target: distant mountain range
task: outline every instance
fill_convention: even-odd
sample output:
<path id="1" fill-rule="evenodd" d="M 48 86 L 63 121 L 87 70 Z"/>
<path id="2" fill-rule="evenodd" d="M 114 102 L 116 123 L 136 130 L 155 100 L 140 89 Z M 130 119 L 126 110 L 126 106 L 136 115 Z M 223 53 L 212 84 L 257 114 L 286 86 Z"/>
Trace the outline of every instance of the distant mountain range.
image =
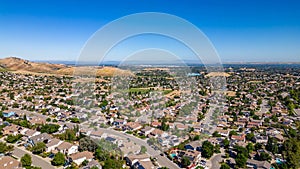
<path id="1" fill-rule="evenodd" d="M 105 61 L 99 64 L 95 63 L 87 62 L 78 64 L 76 61 L 30 61 L 23 59 L 15 57 L 7 57 L 9 58 L 0 59 L 0 71 L 13 71 L 23 73 L 42 73 L 64 75 L 73 75 L 75 71 L 84 74 L 88 74 L 95 73 L 95 68 L 97 75 L 111 76 L 116 73 L 121 74 L 133 75 L 130 71 L 124 70 L 117 68 L 121 63 L 122 66 L 126 66 L 123 62 L 117 61 Z M 248 66 L 253 67 L 265 65 L 274 66 L 279 65 L 287 67 L 291 66 L 291 65 L 295 66 L 300 67 L 300 62 L 227 62 L 223 64 L 223 67 L 240 66 Z M 127 63 L 126 64 L 138 65 L 143 66 L 157 66 L 155 65 L 164 66 L 171 66 L 173 65 L 178 66 L 182 66 L 186 65 L 191 66 L 204 66 L 200 62 L 198 65 L 198 61 L 187 60 L 183 61 L 176 61 L 173 63 L 163 62 L 158 64 L 156 63 L 148 63 L 136 61 L 132 61 Z"/>
<path id="2" fill-rule="evenodd" d="M 75 65 L 79 64 L 79 65 L 96 66 L 115 66 L 127 64 L 138 65 L 144 65 L 148 64 L 155 65 L 184 65 L 182 64 L 191 65 L 202 65 L 202 66 L 204 65 L 197 60 L 185 60 L 181 61 L 165 62 L 156 63 L 156 62 L 151 63 L 147 62 L 139 61 L 132 61 L 124 63 L 125 62 L 117 61 L 104 61 L 98 64 L 97 64 L 94 62 L 81 62 L 80 64 L 76 61 L 63 61 L 53 60 L 49 61 L 45 60 L 37 60 L 34 62 L 49 63 L 56 64 Z M 226 65 L 269 65 L 286 64 L 284 65 L 293 64 L 300 64 L 300 62 L 224 62 L 221 64 Z"/>

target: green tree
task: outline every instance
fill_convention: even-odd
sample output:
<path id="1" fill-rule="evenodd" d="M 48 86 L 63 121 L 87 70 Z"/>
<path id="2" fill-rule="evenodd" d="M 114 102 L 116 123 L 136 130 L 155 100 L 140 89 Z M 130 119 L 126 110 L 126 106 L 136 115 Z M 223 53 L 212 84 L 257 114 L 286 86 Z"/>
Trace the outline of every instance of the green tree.
<path id="1" fill-rule="evenodd" d="M 32 127 L 29 121 L 25 120 L 21 120 L 18 122 L 18 126 L 19 125 L 26 128 L 31 128 Z"/>
<path id="2" fill-rule="evenodd" d="M 222 163 L 220 169 L 230 169 L 230 166 L 228 164 L 224 163 Z"/>
<path id="3" fill-rule="evenodd" d="M 251 141 L 252 141 L 254 137 L 254 133 L 252 131 L 250 134 L 249 132 L 246 136 L 246 140 Z"/>
<path id="4" fill-rule="evenodd" d="M 212 135 L 214 137 L 221 137 L 221 133 L 220 135 L 216 130 Z"/>
<path id="5" fill-rule="evenodd" d="M 104 163 L 103 169 L 118 169 L 122 168 L 123 164 L 123 161 L 109 158 L 110 159 L 107 159 Z"/>
<path id="6" fill-rule="evenodd" d="M 103 139 L 101 139 L 95 152 L 95 158 L 104 164 L 103 168 L 106 169 L 117 169 L 122 168 L 124 162 L 121 160 L 120 159 L 122 155 L 121 156 L 121 151 L 119 150 L 117 145 L 107 141 Z"/>
<path id="7" fill-rule="evenodd" d="M 92 166 L 94 167 L 91 167 L 91 169 L 100 169 L 96 166 Z"/>
<path id="8" fill-rule="evenodd" d="M 89 162 L 86 160 L 85 159 L 82 163 L 83 166 L 86 166 Z"/>
<path id="9" fill-rule="evenodd" d="M 254 150 L 254 146 L 251 142 L 249 143 L 248 143 L 246 147 L 249 153 L 250 153 Z"/>
<path id="10" fill-rule="evenodd" d="M 109 153 L 98 147 L 95 152 L 95 156 L 97 160 L 98 159 L 100 161 L 107 161 L 105 160 L 109 159 Z"/>
<path id="11" fill-rule="evenodd" d="M 23 167 L 26 167 L 31 166 L 32 162 L 31 156 L 29 154 L 25 154 L 21 159 L 21 163 Z"/>
<path id="12" fill-rule="evenodd" d="M 214 152 L 216 153 L 220 153 L 221 151 L 220 152 L 220 147 L 221 146 L 217 145 L 215 146 L 214 147 Z"/>
<path id="13" fill-rule="evenodd" d="M 22 136 L 21 134 L 13 135 L 11 134 L 7 136 L 6 141 L 9 143 L 14 143 L 18 141 Z"/>
<path id="14" fill-rule="evenodd" d="M 141 146 L 140 154 L 141 152 L 141 154 L 145 154 L 147 152 L 147 148 L 145 146 Z"/>
<path id="15" fill-rule="evenodd" d="M 272 115 L 271 118 L 272 121 L 274 122 L 278 122 L 278 117 L 276 115 Z"/>
<path id="16" fill-rule="evenodd" d="M 229 148 L 230 143 L 228 139 L 226 137 L 223 141 L 223 144 L 224 148 L 227 148 L 225 149 Z"/>
<path id="17" fill-rule="evenodd" d="M 13 145 L 8 145 L 4 142 L 0 142 L 0 153 L 5 153 L 13 151 L 14 147 Z"/>
<path id="18" fill-rule="evenodd" d="M 256 143 L 254 147 L 256 151 L 257 150 L 262 149 L 262 144 L 258 143 Z"/>
<path id="19" fill-rule="evenodd" d="M 164 131 L 167 131 L 169 129 L 169 125 L 165 123 L 167 122 L 164 120 L 163 120 L 161 125 L 161 129 Z"/>
<path id="20" fill-rule="evenodd" d="M 206 158 L 210 158 L 213 154 L 214 152 L 214 148 L 213 144 L 206 140 L 206 142 L 205 140 L 202 144 L 202 150 L 201 155 Z"/>
<path id="21" fill-rule="evenodd" d="M 75 118 L 70 118 L 70 121 L 73 123 L 80 123 L 80 120 L 78 118 L 74 117 Z"/>
<path id="22" fill-rule="evenodd" d="M 232 135 L 238 135 L 236 131 L 235 130 L 231 130 L 229 134 L 230 138 Z"/>
<path id="23" fill-rule="evenodd" d="M 82 151 L 87 151 L 94 152 L 97 148 L 98 146 L 95 140 L 89 137 L 85 137 L 79 140 L 79 150 Z"/>
<path id="24" fill-rule="evenodd" d="M 268 153 L 262 152 L 258 155 L 258 160 L 261 161 L 270 161 L 272 159 L 270 155 Z"/>
<path id="25" fill-rule="evenodd" d="M 65 162 L 65 155 L 62 153 L 59 152 L 55 154 L 53 160 L 51 162 L 52 165 L 56 166 L 60 166 L 64 164 Z"/>
<path id="26" fill-rule="evenodd" d="M 235 146 L 234 148 L 237 153 L 237 155 L 236 160 L 235 158 L 236 164 L 237 166 L 242 168 L 243 167 L 247 164 L 246 163 L 248 156 L 248 152 L 247 148 L 239 146 Z"/>
<path id="27" fill-rule="evenodd" d="M 190 159 L 186 157 L 186 156 L 184 156 L 181 161 L 182 167 L 186 168 L 187 167 L 191 164 L 190 160 L 188 160 Z"/>
<path id="28" fill-rule="evenodd" d="M 270 119 L 269 118 L 265 118 L 264 121 L 265 123 L 269 123 L 270 121 Z"/>
<path id="29" fill-rule="evenodd" d="M 238 153 L 235 160 L 236 161 L 236 165 L 241 168 L 245 167 L 247 161 L 247 157 L 245 157 L 242 153 Z"/>
<path id="30" fill-rule="evenodd" d="M 255 120 L 259 120 L 261 118 L 259 116 L 255 115 L 254 115 L 251 117 Z"/>
<path id="31" fill-rule="evenodd" d="M 46 147 L 46 144 L 43 142 L 39 142 L 35 144 L 31 149 L 31 151 L 35 154 L 39 154 L 45 151 Z"/>
<path id="32" fill-rule="evenodd" d="M 234 149 L 238 154 L 241 154 L 245 156 L 246 157 L 248 157 L 248 152 L 247 148 L 240 146 L 235 146 Z"/>
<path id="33" fill-rule="evenodd" d="M 291 139 L 286 140 L 283 145 L 283 155 L 287 162 L 288 169 L 289 168 L 299 168 L 300 166 L 300 140 L 298 140 L 294 138 L 289 138 Z"/>
<path id="34" fill-rule="evenodd" d="M 198 135 L 197 135 L 192 139 L 195 141 L 200 140 L 200 136 Z"/>
<path id="35" fill-rule="evenodd" d="M 76 137 L 76 133 L 75 129 L 67 129 L 65 132 L 59 135 L 58 135 L 61 140 L 74 141 L 75 141 L 79 138 Z"/>
<path id="36" fill-rule="evenodd" d="M 288 134 L 292 137 L 296 137 L 297 135 L 297 130 L 296 130 L 292 128 L 291 127 L 288 131 Z"/>
<path id="37" fill-rule="evenodd" d="M 266 145 L 266 150 L 267 150 L 273 153 L 273 154 L 277 154 L 278 152 L 278 145 L 276 144 L 278 144 L 276 139 L 272 137 L 269 137 Z"/>
<path id="38" fill-rule="evenodd" d="M 46 125 L 42 125 L 41 130 L 40 129 L 41 133 L 46 133 L 51 134 L 57 132 L 60 127 L 59 125 L 55 124 L 44 124 Z"/>

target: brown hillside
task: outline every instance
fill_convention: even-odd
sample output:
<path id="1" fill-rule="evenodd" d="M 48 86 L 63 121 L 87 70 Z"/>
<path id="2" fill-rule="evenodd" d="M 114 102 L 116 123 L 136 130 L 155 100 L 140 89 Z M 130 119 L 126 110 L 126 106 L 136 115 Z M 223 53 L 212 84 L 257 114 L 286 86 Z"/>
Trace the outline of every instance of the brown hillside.
<path id="1" fill-rule="evenodd" d="M 66 75 L 74 75 L 75 72 L 78 75 L 93 75 L 96 70 L 98 76 L 111 76 L 120 75 L 127 76 L 131 76 L 134 74 L 130 71 L 124 70 L 118 68 L 112 67 L 93 67 L 89 66 L 75 67 L 68 66 L 61 64 L 57 64 L 43 63 L 33 62 L 26 60 L 14 57 L 10 57 L 8 58 L 0 59 L 0 68 L 4 70 L 15 71 L 13 72 L 21 73 L 19 72 L 28 73 L 45 73 L 49 74 Z"/>
<path id="2" fill-rule="evenodd" d="M 118 75 L 127 76 L 131 76 L 134 74 L 130 71 L 124 70 L 118 68 L 112 67 L 105 67 L 101 68 L 97 67 L 89 67 L 86 66 L 82 67 L 70 67 L 61 69 L 56 71 L 57 74 L 70 75 L 76 74 L 77 75 L 94 75 L 95 71 L 97 76 L 114 76 Z"/>
<path id="3" fill-rule="evenodd" d="M 10 57 L 8 58 L 0 59 L 0 66 L 8 70 L 13 71 L 22 71 L 38 73 L 54 73 L 56 70 L 61 69 L 66 67 L 65 65 L 59 64 L 40 63 L 34 62 L 30 62 L 30 61 L 14 57 Z"/>

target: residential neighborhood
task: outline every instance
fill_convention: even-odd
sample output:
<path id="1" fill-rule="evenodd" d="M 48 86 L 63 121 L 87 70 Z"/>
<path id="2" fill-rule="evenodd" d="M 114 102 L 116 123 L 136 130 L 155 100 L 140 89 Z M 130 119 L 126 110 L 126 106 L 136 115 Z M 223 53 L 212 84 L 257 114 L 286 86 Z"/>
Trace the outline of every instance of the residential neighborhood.
<path id="1" fill-rule="evenodd" d="M 1 141 L 3 145 L 1 149 L 0 166 L 11 168 L 21 168 L 25 165 L 26 158 L 37 158 L 53 168 L 142 168 L 146 169 L 167 168 L 187 168 L 191 169 L 208 168 L 298 168 L 300 161 L 299 135 L 300 123 L 300 106 L 299 102 L 300 82 L 300 68 L 291 70 L 279 67 L 268 69 L 260 67 L 243 68 L 235 65 L 235 67 L 225 67 L 226 74 L 216 76 L 226 76 L 226 90 L 220 92 L 209 85 L 209 80 L 216 75 L 205 72 L 204 68 L 193 68 L 199 74 L 186 76 L 188 81 L 177 79 L 176 75 L 171 76 L 173 68 L 141 68 L 137 70 L 134 77 L 127 76 L 113 77 L 97 77 L 94 87 L 90 80 L 84 80 L 77 77 L 22 74 L 7 72 L 1 72 Z M 119 82 L 128 81 L 130 87 L 126 89 L 118 88 Z M 33 161 L 29 166 L 45 168 L 49 166 L 39 166 L 37 162 Z M 23 151 L 22 156 L 15 151 Z"/>

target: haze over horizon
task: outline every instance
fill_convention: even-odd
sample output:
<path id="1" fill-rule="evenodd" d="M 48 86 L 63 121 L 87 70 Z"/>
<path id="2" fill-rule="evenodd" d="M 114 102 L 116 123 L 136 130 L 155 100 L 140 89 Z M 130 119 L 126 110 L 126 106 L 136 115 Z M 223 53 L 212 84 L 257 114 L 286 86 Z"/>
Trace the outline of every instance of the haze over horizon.
<path id="1" fill-rule="evenodd" d="M 189 3 L 183 3 L 180 1 L 174 1 L 171 3 L 155 0 L 150 2 L 142 0 L 129 3 L 125 1 L 94 2 L 90 3 L 67 1 L 52 1 L 42 2 L 31 0 L 25 2 L 21 1 L 17 3 L 9 1 L 4 1 L 0 2 L 0 23 L 5 26 L 0 26 L 1 38 L 0 43 L 1 47 L 0 54 L 0 58 L 11 56 L 19 57 L 24 59 L 33 61 L 37 60 L 58 61 L 75 61 L 79 55 L 82 48 L 88 39 L 99 29 L 106 24 L 114 20 L 127 15 L 140 12 L 160 12 L 175 15 L 187 20 L 199 28 L 210 40 L 218 52 L 222 62 L 300 62 L 300 11 L 298 10 L 300 6 L 300 2 L 294 1 L 284 1 L 277 0 L 270 2 L 263 2 L 258 0 L 241 2 L 233 1 L 189 1 Z M 107 55 L 107 60 L 114 61 L 121 57 L 125 53 L 135 49 L 157 47 L 165 48 L 169 50 L 174 50 L 181 55 L 184 60 L 190 60 L 193 54 L 185 49 L 180 43 L 168 38 L 148 35 L 149 36 L 138 37 L 132 38 L 116 47 Z"/>

